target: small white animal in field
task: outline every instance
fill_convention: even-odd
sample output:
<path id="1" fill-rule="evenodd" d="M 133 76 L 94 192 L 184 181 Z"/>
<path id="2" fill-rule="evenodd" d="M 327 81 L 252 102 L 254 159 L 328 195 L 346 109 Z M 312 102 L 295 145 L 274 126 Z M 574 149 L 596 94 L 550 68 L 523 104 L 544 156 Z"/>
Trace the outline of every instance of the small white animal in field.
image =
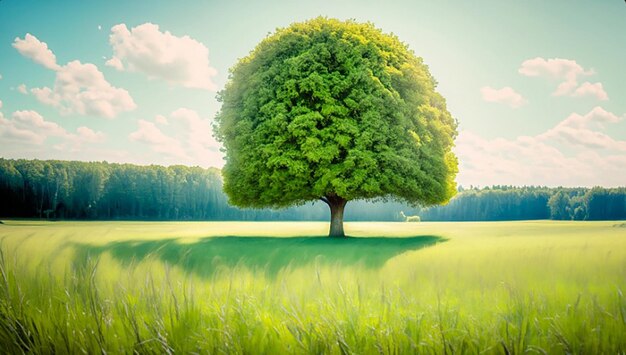
<path id="1" fill-rule="evenodd" d="M 403 211 L 400 211 L 400 215 L 404 220 L 406 222 L 419 222 L 421 221 L 420 216 L 417 215 L 413 216 L 409 216 L 405 215 Z"/>

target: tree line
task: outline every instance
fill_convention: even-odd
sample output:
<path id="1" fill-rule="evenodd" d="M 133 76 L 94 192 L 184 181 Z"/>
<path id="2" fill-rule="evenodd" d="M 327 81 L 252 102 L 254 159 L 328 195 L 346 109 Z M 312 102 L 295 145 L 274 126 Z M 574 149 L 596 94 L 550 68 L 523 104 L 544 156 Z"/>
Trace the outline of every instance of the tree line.
<path id="1" fill-rule="evenodd" d="M 418 211 L 423 220 L 480 221 L 521 220 L 547 219 L 560 220 L 617 220 L 626 219 L 626 187 L 612 188 L 595 187 L 591 188 L 565 188 L 494 186 L 480 189 L 460 189 L 459 193 L 448 205 L 425 209 Z"/>
<path id="2" fill-rule="evenodd" d="M 98 162 L 14 160 L 0 158 L 0 218 L 30 218 L 99 220 L 328 220 L 329 214 L 327 206 L 320 202 L 279 210 L 261 209 L 242 209 L 231 206 L 223 192 L 221 174 L 219 169 L 181 166 L 144 166 Z M 561 188 L 494 186 L 483 188 L 459 189 L 459 193 L 447 205 L 425 208 L 414 207 L 394 201 L 351 201 L 350 209 L 346 211 L 345 219 L 354 221 L 365 220 L 396 221 L 403 219 L 402 215 L 419 215 L 422 221 L 487 221 L 544 219 L 567 220 L 615 220 L 626 219 L 626 188 Z"/>

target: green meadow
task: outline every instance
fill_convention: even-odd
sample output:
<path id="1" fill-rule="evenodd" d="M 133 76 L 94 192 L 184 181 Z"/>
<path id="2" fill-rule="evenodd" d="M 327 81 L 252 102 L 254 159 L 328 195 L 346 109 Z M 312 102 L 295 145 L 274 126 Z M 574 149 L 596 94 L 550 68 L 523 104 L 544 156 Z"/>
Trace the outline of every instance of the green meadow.
<path id="1" fill-rule="evenodd" d="M 375 354 L 422 353 L 546 353 L 617 354 L 626 352 L 626 226 L 624 222 L 563 222 L 549 221 L 449 223 L 346 223 L 346 239 L 327 239 L 328 223 L 274 222 L 42 222 L 9 220 L 0 225 L 0 342 L 5 353 L 214 353 L 278 354 L 287 353 Z"/>

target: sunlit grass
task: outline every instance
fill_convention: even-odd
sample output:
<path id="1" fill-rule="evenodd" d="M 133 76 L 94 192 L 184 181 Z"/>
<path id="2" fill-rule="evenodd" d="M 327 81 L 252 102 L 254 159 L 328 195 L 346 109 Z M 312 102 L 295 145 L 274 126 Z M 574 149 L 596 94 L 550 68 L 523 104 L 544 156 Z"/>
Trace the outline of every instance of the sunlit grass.
<path id="1" fill-rule="evenodd" d="M 38 222 L 6 221 L 0 228 L 2 254 L 0 288 L 0 341 L 5 352 L 65 353 L 126 352 L 154 353 L 173 352 L 286 353 L 482 353 L 626 353 L 626 259 L 626 230 L 617 222 L 408 223 L 348 223 L 345 230 L 350 236 L 371 238 L 340 241 L 302 237 L 324 235 L 329 227 L 324 223 L 240 223 Z"/>

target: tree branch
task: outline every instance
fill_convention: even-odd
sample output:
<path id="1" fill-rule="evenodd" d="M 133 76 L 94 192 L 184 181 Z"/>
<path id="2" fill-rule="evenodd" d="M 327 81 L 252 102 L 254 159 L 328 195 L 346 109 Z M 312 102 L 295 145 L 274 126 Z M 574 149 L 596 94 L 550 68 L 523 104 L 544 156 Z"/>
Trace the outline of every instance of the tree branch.
<path id="1" fill-rule="evenodd" d="M 323 196 L 319 198 L 321 199 L 320 200 L 324 202 L 328 205 L 330 206 L 330 202 L 327 197 Z"/>

